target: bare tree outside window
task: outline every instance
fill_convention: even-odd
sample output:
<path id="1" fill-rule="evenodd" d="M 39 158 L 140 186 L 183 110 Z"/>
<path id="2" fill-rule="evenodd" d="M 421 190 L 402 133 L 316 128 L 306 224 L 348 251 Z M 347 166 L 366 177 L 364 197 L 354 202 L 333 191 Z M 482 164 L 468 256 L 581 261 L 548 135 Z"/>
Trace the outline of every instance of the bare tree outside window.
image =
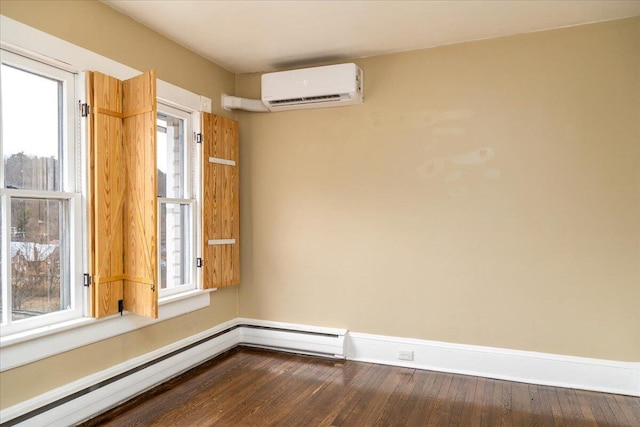
<path id="1" fill-rule="evenodd" d="M 61 272 L 60 265 L 62 220 L 61 213 L 63 202 L 58 200 L 45 200 L 11 199 L 12 215 L 11 258 L 12 319 L 17 320 L 28 317 L 52 312 L 64 309 L 64 292 L 61 292 Z"/>

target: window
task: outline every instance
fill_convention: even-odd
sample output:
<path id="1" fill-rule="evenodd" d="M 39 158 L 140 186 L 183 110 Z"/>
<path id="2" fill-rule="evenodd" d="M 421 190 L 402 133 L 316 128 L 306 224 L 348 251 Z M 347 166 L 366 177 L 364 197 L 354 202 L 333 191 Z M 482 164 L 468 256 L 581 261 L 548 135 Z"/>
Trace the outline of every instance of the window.
<path id="1" fill-rule="evenodd" d="M 10 260 L 11 218 L 8 214 L 13 199 L 43 199 L 43 192 L 5 188 L 3 162 L 0 162 L 0 299 L 1 310 L 0 372 L 150 325 L 157 321 L 141 316 L 125 314 L 126 322 L 119 316 L 110 316 L 97 320 L 89 317 L 91 295 L 95 282 L 89 287 L 82 286 L 82 273 L 90 271 L 89 255 L 90 251 L 89 238 L 89 201 L 85 196 L 85 189 L 90 189 L 89 158 L 87 139 L 89 119 L 75 119 L 77 100 L 85 101 L 85 75 L 78 70 L 92 70 L 109 74 L 122 81 L 140 75 L 139 71 L 57 38 L 48 35 L 0 14 L 0 49 L 0 61 L 13 68 L 62 82 L 62 125 L 60 129 L 64 134 L 64 143 L 58 158 L 61 189 L 56 193 L 46 193 L 44 198 L 61 199 L 64 211 L 62 215 L 62 234 L 68 238 L 68 271 L 61 267 L 65 280 L 69 280 L 69 299 L 73 308 L 46 313 L 20 320 L 11 321 L 10 290 Z M 200 132 L 200 111 L 210 111 L 212 100 L 157 79 L 157 97 L 160 102 L 191 113 L 191 131 Z M 176 295 L 162 295 L 158 303 L 158 317 L 163 320 L 173 318 L 209 306 L 210 300 L 208 293 L 194 290 Z M 11 110 L 21 112 L 29 121 L 27 125 L 21 125 L 25 134 L 37 134 L 44 120 L 35 116 L 43 98 L 41 94 L 34 96 L 25 92 L 19 109 Z M 192 204 L 192 240 L 200 247 L 201 210 Z M 200 173 L 201 155 L 199 144 L 188 143 L 192 146 L 192 165 L 196 175 Z M 0 95 L 0 154 L 4 160 L 6 155 L 3 151 L 2 95 Z M 196 202 L 200 201 L 201 185 L 199 177 L 191 186 Z M 201 269 L 197 269 L 191 282 L 200 283 Z M 39 61 L 54 66 L 41 71 Z M 21 56 L 16 58 L 4 51 L 8 50 Z M 38 59 L 32 67 L 32 62 L 23 57 Z M 0 83 L 4 78 L 4 67 L 0 73 Z M 191 257 L 198 256 L 194 248 Z M 67 261 L 61 259 L 63 267 Z"/>
<path id="2" fill-rule="evenodd" d="M 2 49 L 0 76 L 0 122 L 2 126 L 0 149 L 2 160 L 0 167 L 0 208 L 1 216 L 0 239 L 0 272 L 2 286 L 0 308 L 3 334 L 13 333 L 56 322 L 81 316 L 83 308 L 81 278 L 82 253 L 79 185 L 76 181 L 76 95 L 74 74 Z"/>
<path id="3" fill-rule="evenodd" d="M 195 220 L 195 202 L 193 181 L 195 171 L 192 153 L 191 128 L 191 114 L 159 103 L 157 122 L 157 149 L 159 229 L 158 235 L 159 241 L 159 272 L 160 296 L 166 296 L 196 288 L 194 255 L 195 249 Z"/>

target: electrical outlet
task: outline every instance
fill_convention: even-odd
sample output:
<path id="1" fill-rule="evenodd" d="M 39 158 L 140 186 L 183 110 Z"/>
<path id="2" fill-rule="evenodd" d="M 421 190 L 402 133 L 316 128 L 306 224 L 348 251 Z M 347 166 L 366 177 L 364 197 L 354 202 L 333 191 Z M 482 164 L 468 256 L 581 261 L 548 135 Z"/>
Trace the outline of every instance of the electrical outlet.
<path id="1" fill-rule="evenodd" d="M 399 351 L 398 352 L 398 359 L 401 360 L 412 361 L 414 360 L 414 356 L 413 351 L 409 350 L 401 350 Z"/>

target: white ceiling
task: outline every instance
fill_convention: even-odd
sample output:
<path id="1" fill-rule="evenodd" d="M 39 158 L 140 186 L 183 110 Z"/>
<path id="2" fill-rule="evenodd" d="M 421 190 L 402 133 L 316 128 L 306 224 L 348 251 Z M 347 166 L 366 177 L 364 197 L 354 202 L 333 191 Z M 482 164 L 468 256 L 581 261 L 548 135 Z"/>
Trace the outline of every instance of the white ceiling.
<path id="1" fill-rule="evenodd" d="M 392 53 L 468 41 L 640 15 L 640 0 L 628 1 L 601 1 L 591 0 L 573 1 L 551 0 L 445 1 L 348 1 L 312 0 L 270 1 L 154 0 L 103 0 L 109 5 L 148 27 L 235 73 L 259 72 L 336 60 Z"/>

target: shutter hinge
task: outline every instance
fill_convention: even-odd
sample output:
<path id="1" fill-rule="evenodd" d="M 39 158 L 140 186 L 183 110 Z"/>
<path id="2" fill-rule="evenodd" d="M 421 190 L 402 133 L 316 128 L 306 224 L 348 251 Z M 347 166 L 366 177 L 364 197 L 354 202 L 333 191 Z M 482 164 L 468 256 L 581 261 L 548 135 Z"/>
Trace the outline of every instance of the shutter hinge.
<path id="1" fill-rule="evenodd" d="M 84 276 L 84 286 L 87 287 L 91 285 L 91 278 L 90 274 L 85 273 L 83 276 Z"/>
<path id="2" fill-rule="evenodd" d="M 202 258 L 197 258 L 196 261 L 196 267 L 201 268 L 203 266 L 203 262 Z"/>
<path id="3" fill-rule="evenodd" d="M 121 316 L 123 315 L 124 307 L 123 300 L 121 299 L 122 300 L 118 300 L 118 311 L 121 315 Z"/>
<path id="4" fill-rule="evenodd" d="M 90 106 L 86 103 L 80 103 L 79 101 L 81 117 L 87 117 L 90 113 Z"/>
<path id="5" fill-rule="evenodd" d="M 203 139 L 203 135 L 202 133 L 199 133 L 195 134 L 195 142 L 198 143 L 202 143 Z"/>

